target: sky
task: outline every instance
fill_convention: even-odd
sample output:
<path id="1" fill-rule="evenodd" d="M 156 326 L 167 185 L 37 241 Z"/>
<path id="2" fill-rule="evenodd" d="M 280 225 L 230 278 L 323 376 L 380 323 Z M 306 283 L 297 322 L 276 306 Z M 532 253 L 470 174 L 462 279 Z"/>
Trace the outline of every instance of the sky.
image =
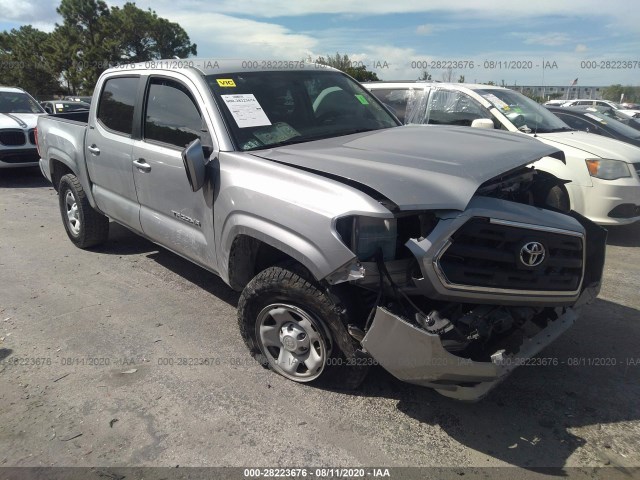
<path id="1" fill-rule="evenodd" d="M 580 86 L 604 86 L 613 84 L 640 85 L 640 3 L 633 0 L 533 0 L 525 2 L 514 0 L 359 0 L 184 0 L 142 0 L 135 3 L 142 9 L 152 8 L 161 16 L 181 25 L 198 47 L 198 57 L 249 61 L 276 60 L 306 60 L 337 53 L 347 54 L 356 65 L 364 65 L 384 80 L 416 80 L 425 69 L 437 80 L 464 75 L 466 82 L 493 82 L 511 85 L 567 85 L 577 79 Z M 0 0 L 0 32 L 28 24 L 50 32 L 60 19 L 55 11 L 59 0 Z M 107 1 L 107 5 L 120 5 L 125 1 Z"/>

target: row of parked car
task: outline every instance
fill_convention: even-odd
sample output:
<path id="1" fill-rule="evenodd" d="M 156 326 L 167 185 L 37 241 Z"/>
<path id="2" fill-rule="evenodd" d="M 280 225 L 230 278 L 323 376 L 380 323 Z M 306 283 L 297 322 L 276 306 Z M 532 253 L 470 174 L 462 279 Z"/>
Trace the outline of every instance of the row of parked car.
<path id="1" fill-rule="evenodd" d="M 543 159 L 535 163 L 536 169 L 567 181 L 564 185 L 555 187 L 549 193 L 548 204 L 561 210 L 575 210 L 601 225 L 624 225 L 640 220 L 640 121 L 628 116 L 635 111 L 596 104 L 562 107 L 545 107 L 518 92 L 498 86 L 454 83 L 400 82 L 373 82 L 364 85 L 394 112 L 404 124 L 452 125 L 502 130 L 526 134 L 563 151 L 566 159 L 565 163 Z"/>

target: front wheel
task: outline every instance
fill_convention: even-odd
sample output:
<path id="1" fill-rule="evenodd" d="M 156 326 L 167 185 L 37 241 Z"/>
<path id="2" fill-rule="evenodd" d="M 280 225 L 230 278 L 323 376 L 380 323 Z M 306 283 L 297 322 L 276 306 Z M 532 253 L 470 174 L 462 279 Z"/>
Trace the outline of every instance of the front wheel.
<path id="1" fill-rule="evenodd" d="M 553 208 L 562 212 L 567 213 L 570 211 L 570 200 L 568 195 L 564 188 L 560 187 L 562 186 L 555 185 L 546 192 L 546 197 L 544 200 L 545 205 L 549 206 Z"/>
<path id="2" fill-rule="evenodd" d="M 75 175 L 67 174 L 61 178 L 58 190 L 60 211 L 65 229 L 71 241 L 80 248 L 89 248 L 103 243 L 108 239 L 109 222 L 108 218 L 92 208 L 80 183 Z"/>
<path id="3" fill-rule="evenodd" d="M 241 334 L 252 355 L 264 366 L 291 380 L 302 383 L 314 382 L 337 388 L 355 388 L 364 378 L 366 365 L 359 365 L 354 342 L 347 332 L 342 318 L 345 313 L 311 276 L 290 267 L 270 267 L 257 275 L 245 288 L 239 300 L 238 318 Z"/>

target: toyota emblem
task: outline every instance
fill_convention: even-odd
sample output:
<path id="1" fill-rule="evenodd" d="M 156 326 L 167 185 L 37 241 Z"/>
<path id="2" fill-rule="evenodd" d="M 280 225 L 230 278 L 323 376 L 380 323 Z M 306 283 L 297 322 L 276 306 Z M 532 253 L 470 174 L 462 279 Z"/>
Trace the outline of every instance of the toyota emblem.
<path id="1" fill-rule="evenodd" d="M 541 243 L 537 242 L 528 242 L 521 248 L 520 253 L 520 259 L 523 264 L 528 267 L 535 267 L 539 265 L 544 261 L 545 257 L 545 248 Z"/>

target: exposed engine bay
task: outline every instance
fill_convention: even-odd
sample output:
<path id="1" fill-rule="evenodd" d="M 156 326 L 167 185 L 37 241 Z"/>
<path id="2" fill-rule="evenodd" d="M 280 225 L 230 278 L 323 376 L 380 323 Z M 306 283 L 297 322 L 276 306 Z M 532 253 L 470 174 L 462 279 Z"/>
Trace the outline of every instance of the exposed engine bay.
<path id="1" fill-rule="evenodd" d="M 340 218 L 336 228 L 343 240 L 355 252 L 364 275 L 351 284 L 360 287 L 349 293 L 358 297 L 357 303 L 363 306 L 358 324 L 350 325 L 348 330 L 355 339 L 362 340 L 370 328 L 376 311 L 381 307 L 414 327 L 439 338 L 443 349 L 461 359 L 477 362 L 491 362 L 497 355 L 517 355 L 523 344 L 561 316 L 566 311 L 563 307 L 539 305 L 519 305 L 454 302 L 426 296 L 416 286 L 423 276 L 418 259 L 406 245 L 410 238 L 420 243 L 431 234 L 446 212 L 397 212 L 393 218 L 368 218 L 353 216 Z M 476 197 L 486 197 L 540 207 L 548 208 L 544 203 L 545 193 L 555 185 L 563 185 L 563 181 L 537 171 L 532 167 L 523 167 L 487 181 L 476 191 Z"/>

